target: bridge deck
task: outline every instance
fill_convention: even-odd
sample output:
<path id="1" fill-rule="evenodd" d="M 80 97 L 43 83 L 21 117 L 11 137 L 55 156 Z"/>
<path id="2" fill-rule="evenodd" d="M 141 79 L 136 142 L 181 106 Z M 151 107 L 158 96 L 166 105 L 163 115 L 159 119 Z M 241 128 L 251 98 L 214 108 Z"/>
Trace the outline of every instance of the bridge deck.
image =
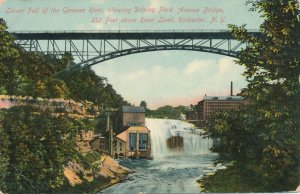
<path id="1" fill-rule="evenodd" d="M 15 36 L 17 40 L 63 40 L 67 39 L 78 40 L 86 39 L 93 40 L 106 39 L 110 40 L 115 39 L 130 39 L 134 40 L 139 39 L 231 39 L 233 38 L 228 30 L 207 30 L 199 31 L 193 30 L 191 31 L 28 31 L 10 32 Z M 260 33 L 256 30 L 250 30 L 249 33 L 258 36 Z"/>

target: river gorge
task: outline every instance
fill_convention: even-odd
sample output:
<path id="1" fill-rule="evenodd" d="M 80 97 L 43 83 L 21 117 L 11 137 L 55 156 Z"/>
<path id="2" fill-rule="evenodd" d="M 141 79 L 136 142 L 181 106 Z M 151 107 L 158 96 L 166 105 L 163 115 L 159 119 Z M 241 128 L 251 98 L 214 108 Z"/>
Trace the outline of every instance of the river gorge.
<path id="1" fill-rule="evenodd" d="M 105 190 L 101 193 L 113 194 L 138 193 L 142 192 L 149 193 L 196 193 L 200 192 L 200 188 L 196 181 L 205 174 L 214 172 L 218 169 L 223 167 L 215 167 L 213 164 L 213 160 L 218 156 L 209 152 L 209 149 L 212 145 L 212 139 L 204 139 L 193 125 L 179 120 L 157 119 L 148 119 L 146 121 L 146 125 L 151 131 L 151 143 L 153 160 L 125 159 L 120 159 L 120 164 L 129 168 L 135 171 L 128 178 L 128 179 Z M 179 151 L 171 151 L 167 146 L 167 139 L 178 134 L 183 138 L 183 150 Z"/>

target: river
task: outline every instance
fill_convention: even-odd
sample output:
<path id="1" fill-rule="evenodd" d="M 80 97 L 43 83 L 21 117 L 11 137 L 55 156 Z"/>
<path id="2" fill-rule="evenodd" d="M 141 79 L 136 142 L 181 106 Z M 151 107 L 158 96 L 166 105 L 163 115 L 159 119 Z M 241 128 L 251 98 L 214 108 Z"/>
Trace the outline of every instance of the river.
<path id="1" fill-rule="evenodd" d="M 150 193 L 199 193 L 200 189 L 196 181 L 205 174 L 214 172 L 218 169 L 213 165 L 213 161 L 217 156 L 209 151 L 209 149 L 212 145 L 212 140 L 202 138 L 193 125 L 179 120 L 157 119 L 146 119 L 146 126 L 151 130 L 151 143 L 153 160 L 123 159 L 119 160 L 120 164 L 132 169 L 134 173 L 130 174 L 129 179 L 121 183 L 115 185 L 101 192 L 103 193 L 112 194 L 137 194 L 141 192 Z M 183 151 L 177 152 L 169 150 L 166 144 L 166 140 L 170 137 L 175 135 L 179 135 L 183 137 L 184 141 L 183 143 L 184 147 Z"/>

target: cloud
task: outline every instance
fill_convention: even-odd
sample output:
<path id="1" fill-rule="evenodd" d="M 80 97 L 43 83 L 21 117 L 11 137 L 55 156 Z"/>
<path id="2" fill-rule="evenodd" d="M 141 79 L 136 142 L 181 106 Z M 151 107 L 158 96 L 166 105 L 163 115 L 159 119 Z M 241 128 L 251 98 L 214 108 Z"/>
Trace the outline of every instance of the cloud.
<path id="1" fill-rule="evenodd" d="M 152 69 L 153 72 L 157 74 L 162 72 L 162 67 L 159 65 L 154 65 Z"/>
<path id="2" fill-rule="evenodd" d="M 127 79 L 125 80 L 130 81 L 137 81 L 141 79 L 146 76 L 146 71 L 144 70 L 136 70 L 138 71 L 132 72 L 130 73 L 125 76 Z"/>
<path id="3" fill-rule="evenodd" d="M 230 81 L 234 81 L 235 94 L 246 85 L 241 76 L 243 70 L 241 66 L 235 64 L 232 58 L 226 57 L 211 58 L 203 60 L 197 56 L 191 60 L 187 57 L 183 59 L 179 57 L 177 59 L 178 54 L 170 52 L 170 56 L 163 60 L 155 60 L 156 53 L 150 53 L 138 55 L 134 55 L 122 58 L 111 60 L 93 67 L 94 70 L 102 76 L 107 77 L 118 93 L 131 102 L 138 105 L 140 101 L 145 100 L 148 104 L 150 109 L 154 109 L 167 104 L 175 106 L 195 104 L 202 99 L 205 94 L 210 95 L 229 95 L 230 91 Z"/>
<path id="4" fill-rule="evenodd" d="M 227 57 L 224 57 L 220 59 L 218 63 L 219 63 L 219 74 L 223 75 L 229 72 L 233 67 L 234 66 L 236 65 L 232 59 Z"/>
<path id="5" fill-rule="evenodd" d="M 185 73 L 190 75 L 191 74 L 195 73 L 201 70 L 203 70 L 209 65 L 211 65 L 213 61 L 211 60 L 196 60 L 194 61 L 190 62 L 192 63 L 187 64 L 185 71 Z"/>

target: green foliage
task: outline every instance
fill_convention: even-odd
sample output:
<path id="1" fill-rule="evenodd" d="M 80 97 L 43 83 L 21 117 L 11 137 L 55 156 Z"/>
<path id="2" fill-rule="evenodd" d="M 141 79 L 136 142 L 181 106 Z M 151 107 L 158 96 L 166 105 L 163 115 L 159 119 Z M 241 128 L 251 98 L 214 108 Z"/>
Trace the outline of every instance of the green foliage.
<path id="1" fill-rule="evenodd" d="M 149 110 L 148 107 L 148 105 L 146 101 L 141 101 L 140 103 L 140 107 L 144 107 L 146 112 Z"/>
<path id="2" fill-rule="evenodd" d="M 99 168 L 99 163 L 98 163 L 100 159 L 101 155 L 97 152 L 96 151 L 92 151 L 90 152 L 89 152 L 85 154 L 80 154 L 78 153 L 76 158 L 76 162 L 79 164 L 80 164 L 86 169 L 93 169 L 93 167 L 97 167 L 94 169 L 99 170 L 100 166 Z"/>
<path id="3" fill-rule="evenodd" d="M 219 139 L 219 145 L 214 146 L 215 151 L 227 156 L 226 160 L 234 160 L 256 173 L 258 177 L 262 177 L 264 181 L 262 184 L 271 185 L 280 190 L 294 190 L 299 182 L 300 125 L 299 109 L 300 89 L 299 83 L 300 65 L 300 55 L 299 36 L 300 32 L 299 15 L 299 3 L 295 0 L 276 0 L 272 1 L 266 0 L 251 0 L 247 1 L 252 5 L 252 10 L 257 10 L 265 20 L 260 28 L 261 36 L 257 37 L 248 34 L 245 26 L 239 27 L 230 25 L 233 34 L 239 41 L 248 44 L 240 53 L 236 62 L 246 68 L 244 75 L 249 83 L 247 88 L 241 93 L 250 104 L 246 108 L 246 110 L 239 113 L 217 113 L 210 122 L 208 129 L 208 135 Z"/>
<path id="4" fill-rule="evenodd" d="M 57 73 L 74 63 L 71 54 L 65 53 L 60 60 L 52 55 L 46 55 L 42 53 L 34 52 L 27 52 L 15 45 L 13 36 L 6 31 L 7 27 L 4 21 L 1 18 L 0 23 L 0 37 L 1 43 L 6 43 L 0 45 L 0 93 L 3 94 L 27 96 L 49 98 L 70 98 L 79 101 L 83 101 L 87 100 L 92 102 L 100 108 L 118 108 L 123 105 L 129 104 L 113 89 L 112 85 L 108 83 L 106 78 L 97 76 L 94 71 L 88 68 L 75 73 L 62 79 L 56 78 Z"/>
<path id="5" fill-rule="evenodd" d="M 9 174 L 8 168 L 9 164 L 9 156 L 8 158 L 9 151 L 10 141 L 9 143 L 9 138 L 5 131 L 4 130 L 1 121 L 0 125 L 0 150 L 1 148 L 0 155 L 0 191 L 7 192 L 7 185 L 5 180 L 6 178 Z M 0 112 L 0 120 L 2 120 L 3 116 L 3 114 L 4 113 Z"/>
<path id="6" fill-rule="evenodd" d="M 95 127 L 96 125 L 95 130 L 95 134 L 100 134 L 104 135 L 105 131 L 106 133 L 107 118 L 99 116 L 96 118 L 95 119 Z"/>
<path id="7" fill-rule="evenodd" d="M 99 160 L 100 158 L 100 154 L 99 153 L 94 151 L 95 152 L 91 152 L 87 153 L 85 157 L 86 157 L 86 161 L 91 164 Z"/>
<path id="8" fill-rule="evenodd" d="M 67 87 L 64 81 L 63 80 L 55 79 L 50 79 L 47 84 L 48 84 L 47 87 L 49 88 L 47 92 L 48 92 L 47 95 L 49 97 L 51 96 L 53 98 L 68 98 L 68 96 L 69 92 Z"/>
<path id="9" fill-rule="evenodd" d="M 37 108 L 29 107 L 16 107 L 5 111 L 0 116 L 0 190 L 12 193 L 45 192 L 55 191 L 66 183 L 63 173 L 63 166 L 70 160 L 80 157 L 81 154 L 75 151 L 74 139 L 79 130 L 94 130 L 96 124 L 93 120 L 83 119 L 78 120 L 62 116 L 58 117 L 53 117 L 50 112 L 43 112 Z M 59 59 L 52 55 L 46 55 L 42 53 L 27 52 L 14 44 L 14 37 L 8 33 L 6 23 L 0 18 L 0 94 L 16 95 L 49 98 L 67 98 L 85 102 L 87 100 L 92 102 L 97 106 L 101 108 L 117 108 L 128 103 L 113 89 L 112 85 L 107 82 L 106 78 L 98 76 L 90 69 L 81 70 L 70 76 L 63 79 L 57 78 L 55 75 L 70 65 L 74 64 L 72 57 L 67 53 Z M 89 162 L 91 158 L 94 160 L 94 155 L 87 157 Z"/>
<path id="10" fill-rule="evenodd" d="M 148 117 L 159 118 L 178 119 L 179 118 L 181 113 L 185 113 L 185 112 L 187 108 L 184 106 L 173 107 L 168 105 L 159 108 L 155 110 L 148 110 L 148 112 L 146 112 L 146 116 Z"/>
<path id="11" fill-rule="evenodd" d="M 205 135 L 214 139 L 214 144 L 211 150 L 220 154 L 220 160 L 227 161 L 232 161 L 230 160 L 238 161 L 241 163 L 247 162 L 249 160 L 253 161 L 257 159 L 261 150 L 258 146 L 259 144 L 259 140 L 256 133 L 250 128 L 247 125 L 249 117 L 249 111 L 241 110 L 243 111 L 230 111 L 216 112 L 212 117 L 209 122 L 207 126 Z"/>
<path id="12" fill-rule="evenodd" d="M 10 94 L 15 93 L 18 88 L 17 87 L 20 82 L 22 79 L 18 70 L 17 69 L 17 64 L 19 55 L 19 51 L 20 49 L 15 46 L 13 36 L 8 33 L 7 31 L 7 27 L 5 22 L 1 17 L 0 20 L 0 43 L 1 41 L 0 48 L 0 91 L 4 94 Z"/>
<path id="13" fill-rule="evenodd" d="M 122 106 L 127 104 L 120 95 L 116 93 L 111 84 L 108 83 L 106 78 L 97 76 L 91 69 L 88 68 L 83 70 L 76 72 L 68 77 L 64 80 L 69 90 L 69 94 L 71 98 L 78 101 L 85 100 L 91 101 L 99 107 L 104 109 L 107 108 L 118 108 Z"/>
<path id="14" fill-rule="evenodd" d="M 204 185 L 204 192 L 217 193 L 242 193 L 263 192 L 261 191 L 270 192 L 274 192 L 278 191 L 277 185 L 261 184 L 266 182 L 259 177 L 251 170 L 247 169 L 244 167 L 235 166 L 231 166 L 226 169 L 217 171 L 216 174 L 210 176 L 206 176 L 201 180 L 199 182 Z"/>
<path id="15" fill-rule="evenodd" d="M 7 26 L 5 21 L 1 18 L 0 19 L 0 37 L 1 41 L 0 50 L 0 61 L 10 58 L 9 59 L 15 58 L 18 53 L 16 48 L 14 44 L 14 40 L 13 36 L 10 35 L 7 31 Z"/>
<path id="16" fill-rule="evenodd" d="M 76 153 L 74 146 L 74 138 L 78 131 L 78 127 L 74 126 L 74 120 L 63 116 L 57 117 L 50 116 L 50 113 L 43 113 L 32 112 L 31 107 L 15 107 L 6 111 L 1 119 L 0 133 L 2 133 L 0 136 L 1 140 L 5 138 L 5 141 L 1 141 L 0 152 L 3 159 L 3 157 L 10 163 L 2 163 L 0 167 L 4 170 L 4 174 L 0 177 L 6 185 L 8 192 L 16 193 L 17 192 L 47 192 L 54 191 L 64 184 L 65 178 L 63 174 L 63 168 L 66 163 L 73 158 Z M 9 173 L 5 173 L 7 168 Z"/>

